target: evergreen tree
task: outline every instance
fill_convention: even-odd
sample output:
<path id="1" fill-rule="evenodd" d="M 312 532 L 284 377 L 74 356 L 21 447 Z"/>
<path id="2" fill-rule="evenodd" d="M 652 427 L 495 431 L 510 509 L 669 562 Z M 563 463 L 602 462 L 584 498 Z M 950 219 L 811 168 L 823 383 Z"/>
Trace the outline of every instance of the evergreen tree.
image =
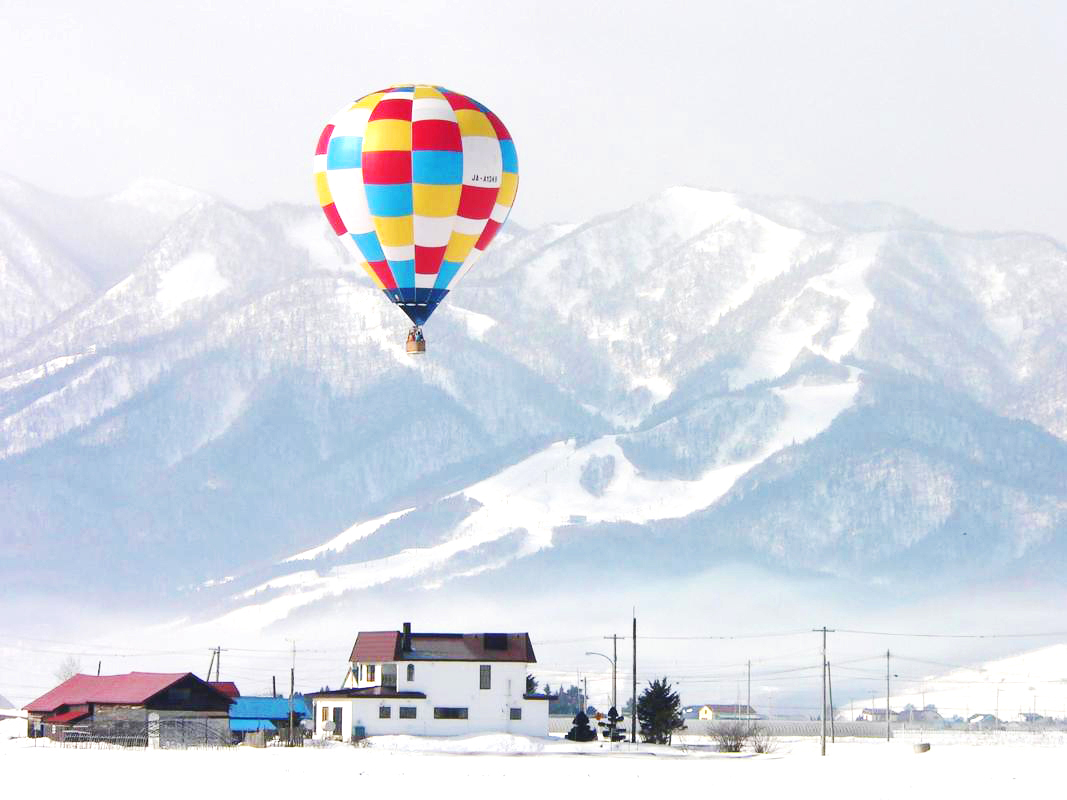
<path id="1" fill-rule="evenodd" d="M 644 741 L 660 744 L 670 744 L 673 732 L 685 727 L 684 718 L 682 714 L 679 695 L 671 691 L 671 687 L 665 677 L 659 680 L 651 681 L 637 701 L 637 716 L 639 729 Z"/>
<path id="2" fill-rule="evenodd" d="M 593 741 L 597 739 L 597 734 L 589 724 L 589 718 L 585 713 L 579 710 L 573 719 L 572 729 L 564 737 L 570 740 L 581 742 Z"/>
<path id="3" fill-rule="evenodd" d="M 625 732 L 621 726 L 623 715 L 619 714 L 615 706 L 612 706 L 603 721 L 598 722 L 598 726 L 602 728 L 604 737 L 609 741 L 614 742 L 625 740 L 626 736 Z"/>
<path id="4" fill-rule="evenodd" d="M 538 682 L 534 675 L 530 674 L 526 674 L 526 687 L 525 692 L 528 694 L 532 694 L 536 692 L 538 686 Z M 548 690 L 547 683 L 546 685 L 546 694 Z"/>

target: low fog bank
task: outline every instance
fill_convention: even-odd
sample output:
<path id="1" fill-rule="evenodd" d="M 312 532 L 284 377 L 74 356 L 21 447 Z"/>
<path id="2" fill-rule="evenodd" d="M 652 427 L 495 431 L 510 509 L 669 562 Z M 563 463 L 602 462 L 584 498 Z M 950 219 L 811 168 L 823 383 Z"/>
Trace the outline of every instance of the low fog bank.
<path id="1" fill-rule="evenodd" d="M 298 691 L 340 686 L 357 631 L 397 629 L 408 620 L 417 631 L 530 631 L 538 660 L 530 671 L 553 688 L 588 681 L 589 702 L 605 709 L 610 702 L 610 662 L 587 651 L 612 655 L 611 634 L 618 634 L 619 703 L 631 694 L 631 612 L 635 607 L 638 620 L 638 689 L 652 678 L 667 676 L 687 704 L 746 702 L 748 664 L 751 660 L 751 703 L 759 712 L 808 717 L 819 713 L 821 625 L 837 630 L 827 637 L 836 707 L 870 705 L 872 696 L 885 697 L 885 650 L 891 650 L 892 695 L 919 692 L 922 681 L 958 666 L 969 666 L 1067 641 L 1067 637 L 1025 636 L 1062 628 L 1057 610 L 1067 602 L 1067 590 L 1058 586 L 1029 586 L 1024 594 L 1010 587 L 939 595 L 936 586 L 906 591 L 837 578 L 782 576 L 759 568 L 727 564 L 682 580 L 641 581 L 640 576 L 603 576 L 580 565 L 563 579 L 543 574 L 536 590 L 520 582 L 504 592 L 495 573 L 449 583 L 447 589 L 413 586 L 350 593 L 260 630 L 232 617 L 208 621 L 162 615 L 150 608 L 99 608 L 75 596 L 6 598 L 1 606 L 3 642 L 0 646 L 0 691 L 20 706 L 54 686 L 60 663 L 72 657 L 83 672 L 190 671 L 204 677 L 214 646 L 223 647 L 220 678 L 236 681 L 243 694 L 270 694 L 273 677 L 286 693 L 294 643 Z M 930 635 L 982 635 L 987 638 L 945 638 Z"/>

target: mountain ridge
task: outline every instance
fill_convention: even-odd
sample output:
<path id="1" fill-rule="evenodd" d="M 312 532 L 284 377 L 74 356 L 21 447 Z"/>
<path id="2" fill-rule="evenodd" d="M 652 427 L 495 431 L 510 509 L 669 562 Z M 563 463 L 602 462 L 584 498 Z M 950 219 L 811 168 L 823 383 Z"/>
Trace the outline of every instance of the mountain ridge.
<path id="1" fill-rule="evenodd" d="M 277 203 L 252 213 L 181 187 L 165 203 L 168 187 L 147 184 L 139 195 L 162 207 L 160 231 L 123 278 L 55 309 L 0 357 L 0 501 L 12 511 L 1 569 L 29 585 L 76 557 L 131 583 L 147 564 L 167 560 L 172 574 L 152 591 L 160 602 L 182 603 L 192 585 L 205 608 L 234 614 L 274 579 L 268 596 L 293 609 L 304 592 L 315 603 L 368 590 L 351 576 L 388 568 L 393 586 L 444 585 L 494 571 L 526 575 L 523 560 L 557 570 L 564 553 L 595 560 L 607 535 L 658 570 L 698 569 L 725 554 L 801 572 L 845 576 L 869 566 L 890 582 L 946 571 L 960 557 L 974 580 L 1003 564 L 1064 563 L 1061 534 L 1067 530 L 1067 432 L 1067 251 L 1047 237 L 962 235 L 885 204 L 822 204 L 679 187 L 590 222 L 508 230 L 427 326 L 431 353 L 421 362 L 403 354 L 404 321 L 348 260 L 316 209 Z M 406 507 L 416 510 L 385 523 L 350 552 L 335 552 L 300 583 L 306 564 L 285 560 Z M 30 226 L 20 232 L 44 252 L 52 246 L 46 232 Z M 689 554 L 689 565 L 653 552 L 666 544 Z M 134 591 L 100 579 L 91 586 L 106 595 Z M 971 556 L 949 537 L 965 522 Z M 522 490 L 499 488 L 526 473 Z M 1048 475 L 1025 465 L 1040 456 Z"/>

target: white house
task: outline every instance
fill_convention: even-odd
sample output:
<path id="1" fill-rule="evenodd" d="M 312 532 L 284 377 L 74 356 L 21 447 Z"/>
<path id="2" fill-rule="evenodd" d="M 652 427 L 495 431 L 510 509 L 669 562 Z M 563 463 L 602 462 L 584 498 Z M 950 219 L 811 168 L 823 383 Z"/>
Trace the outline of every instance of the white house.
<path id="1" fill-rule="evenodd" d="M 354 737 L 388 734 L 453 735 L 487 732 L 506 732 L 534 736 L 548 736 L 548 696 L 526 692 L 527 666 L 537 662 L 528 633 L 412 633 L 408 622 L 401 631 L 359 632 L 352 650 L 349 670 L 341 689 L 306 695 L 312 700 L 316 738 L 338 737 L 347 742 Z"/>

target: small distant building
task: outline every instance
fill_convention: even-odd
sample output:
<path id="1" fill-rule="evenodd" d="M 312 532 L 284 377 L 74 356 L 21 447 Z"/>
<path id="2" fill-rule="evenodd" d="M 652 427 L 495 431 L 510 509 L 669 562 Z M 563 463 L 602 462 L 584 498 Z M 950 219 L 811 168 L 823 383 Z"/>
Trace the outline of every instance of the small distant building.
<path id="1" fill-rule="evenodd" d="M 858 718 L 858 721 L 881 722 L 886 722 L 887 708 L 864 708 Z M 889 710 L 889 718 L 890 722 L 898 721 L 899 713 Z"/>
<path id="2" fill-rule="evenodd" d="M 760 718 L 752 707 L 746 704 L 704 704 L 697 710 L 697 718 L 701 720 L 755 720 Z"/>
<path id="3" fill-rule="evenodd" d="M 288 731 L 290 706 L 288 697 L 265 697 L 243 696 L 237 698 L 229 710 L 230 729 L 236 739 L 241 741 L 248 732 L 265 731 L 271 735 L 278 733 L 285 735 Z M 298 728 L 303 720 L 310 717 L 310 709 L 303 695 L 295 695 L 293 702 L 294 727 Z"/>
<path id="4" fill-rule="evenodd" d="M 488 732 L 506 732 L 534 736 L 548 736 L 548 695 L 526 692 L 527 666 L 537 662 L 528 633 L 412 633 L 410 623 L 404 623 L 403 631 L 359 632 L 350 656 L 349 670 L 341 689 L 308 694 L 313 706 L 314 736 L 344 740 L 382 734 L 453 735 Z"/>
<path id="5" fill-rule="evenodd" d="M 939 727 L 943 727 L 945 723 L 944 719 L 937 710 L 935 705 L 928 705 L 923 709 L 920 710 L 909 704 L 904 707 L 900 712 L 893 717 L 893 720 L 899 722 L 907 724 L 922 724 L 928 726 Z M 884 721 L 884 709 L 883 711 L 882 721 Z"/>
<path id="6" fill-rule="evenodd" d="M 148 746 L 162 746 L 179 741 L 230 742 L 229 708 L 234 700 L 191 673 L 154 673 L 132 672 L 126 675 L 96 676 L 80 674 L 74 676 L 26 706 L 32 729 L 39 735 L 65 739 L 72 726 L 77 726 L 80 738 L 101 739 L 122 737 L 143 738 Z"/>
<path id="7" fill-rule="evenodd" d="M 969 728 L 980 730 L 995 730 L 1000 728 L 1002 723 L 995 715 L 987 713 L 976 713 L 968 717 L 966 721 Z"/>

